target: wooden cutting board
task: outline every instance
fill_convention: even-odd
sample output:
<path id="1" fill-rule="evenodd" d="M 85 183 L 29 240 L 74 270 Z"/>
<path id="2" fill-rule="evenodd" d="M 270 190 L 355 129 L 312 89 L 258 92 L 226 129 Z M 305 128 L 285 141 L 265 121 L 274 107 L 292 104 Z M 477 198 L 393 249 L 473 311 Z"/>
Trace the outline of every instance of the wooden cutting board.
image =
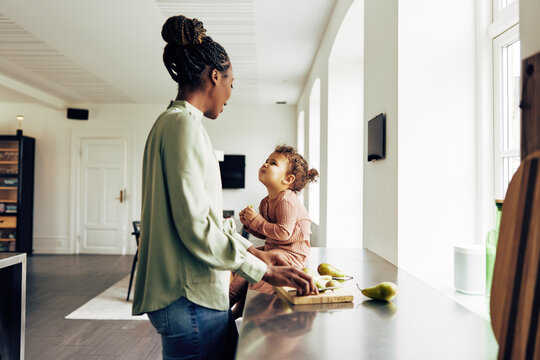
<path id="1" fill-rule="evenodd" d="M 509 185 L 503 207 L 499 239 L 497 247 L 491 295 L 491 317 L 494 334 L 499 344 L 499 359 L 540 359 L 540 333 L 539 329 L 540 301 L 540 151 L 536 151 L 527 157 L 521 164 Z"/>
<path id="2" fill-rule="evenodd" d="M 318 295 L 296 296 L 296 289 L 289 287 L 274 287 L 275 291 L 285 298 L 294 305 L 309 304 L 335 303 L 352 302 L 354 299 L 354 297 L 350 290 L 343 288 L 325 292 Z"/>

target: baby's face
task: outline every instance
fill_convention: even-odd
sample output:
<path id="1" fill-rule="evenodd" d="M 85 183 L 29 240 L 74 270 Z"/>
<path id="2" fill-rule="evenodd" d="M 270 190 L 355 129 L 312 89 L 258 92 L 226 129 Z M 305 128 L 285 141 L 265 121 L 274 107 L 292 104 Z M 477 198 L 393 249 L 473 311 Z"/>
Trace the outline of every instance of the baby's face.
<path id="1" fill-rule="evenodd" d="M 266 186 L 270 186 L 274 188 L 280 186 L 285 179 L 287 175 L 288 165 L 289 167 L 289 162 L 286 156 L 282 154 L 278 153 L 272 153 L 265 162 L 259 169 L 259 180 Z"/>

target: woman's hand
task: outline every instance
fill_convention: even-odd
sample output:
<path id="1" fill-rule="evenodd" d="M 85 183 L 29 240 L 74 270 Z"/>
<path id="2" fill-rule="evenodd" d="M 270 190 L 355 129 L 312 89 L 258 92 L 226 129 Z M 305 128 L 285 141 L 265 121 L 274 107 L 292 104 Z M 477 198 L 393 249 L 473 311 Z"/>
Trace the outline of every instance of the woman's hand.
<path id="1" fill-rule="evenodd" d="M 287 257 L 283 253 L 276 251 L 264 251 L 261 249 L 252 246 L 248 248 L 248 252 L 252 254 L 257 257 L 268 265 L 283 265 L 285 266 L 289 265 L 287 261 Z"/>
<path id="2" fill-rule="evenodd" d="M 296 288 L 298 296 L 299 295 L 319 294 L 318 290 L 313 280 L 309 275 L 302 271 L 292 267 L 278 266 L 268 266 L 267 270 L 262 279 L 263 280 L 268 283 L 275 286 L 288 286 Z"/>

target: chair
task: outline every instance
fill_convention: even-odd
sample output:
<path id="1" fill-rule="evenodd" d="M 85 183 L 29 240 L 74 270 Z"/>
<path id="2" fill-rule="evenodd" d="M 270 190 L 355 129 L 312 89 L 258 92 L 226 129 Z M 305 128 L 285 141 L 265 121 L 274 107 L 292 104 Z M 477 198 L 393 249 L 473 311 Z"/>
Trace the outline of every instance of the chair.
<path id="1" fill-rule="evenodd" d="M 136 253 L 133 260 L 132 268 L 130 277 L 128 291 L 126 301 L 129 301 L 130 292 L 131 292 L 132 283 L 136 267 L 136 264 L 138 260 L 138 249 L 139 245 L 140 229 L 140 221 L 134 221 L 132 222 L 134 231 L 132 233 L 135 237 L 137 245 L 137 248 Z"/>

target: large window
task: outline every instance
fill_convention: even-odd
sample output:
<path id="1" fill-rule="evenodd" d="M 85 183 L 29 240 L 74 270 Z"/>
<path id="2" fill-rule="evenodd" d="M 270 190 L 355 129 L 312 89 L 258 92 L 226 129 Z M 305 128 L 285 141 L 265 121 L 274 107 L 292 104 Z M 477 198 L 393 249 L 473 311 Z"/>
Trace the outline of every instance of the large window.
<path id="1" fill-rule="evenodd" d="M 308 151 L 309 153 L 308 160 L 310 168 L 314 168 L 320 171 L 320 91 L 321 93 L 320 79 L 316 79 L 313 84 L 309 100 L 309 138 Z M 308 209 L 311 220 L 316 224 L 319 224 L 320 210 L 320 187 L 319 182 L 309 184 L 308 193 Z"/>
<path id="2" fill-rule="evenodd" d="M 305 132 L 305 122 L 304 117 L 305 119 L 305 115 L 304 111 L 301 111 L 298 117 L 297 130 L 297 150 L 303 157 L 304 155 L 305 149 L 304 145 L 305 139 L 304 140 Z"/>
<path id="3" fill-rule="evenodd" d="M 494 194 L 496 198 L 503 199 L 510 181 L 520 163 L 520 110 L 519 106 L 521 65 L 519 33 L 519 24 L 514 24 L 518 21 L 508 21 L 508 19 L 516 16 L 514 6 L 509 6 L 512 0 L 500 0 L 499 5 L 508 7 L 498 11 L 499 17 L 506 17 L 505 23 L 510 24 L 508 28 L 501 27 L 500 33 L 493 40 L 493 48 L 494 122 Z M 494 11 L 496 4 L 499 0 L 494 0 Z"/>
<path id="4" fill-rule="evenodd" d="M 504 21 L 508 19 L 510 13 L 519 11 L 519 0 L 492 0 L 493 18 L 493 24 L 502 19 Z"/>

